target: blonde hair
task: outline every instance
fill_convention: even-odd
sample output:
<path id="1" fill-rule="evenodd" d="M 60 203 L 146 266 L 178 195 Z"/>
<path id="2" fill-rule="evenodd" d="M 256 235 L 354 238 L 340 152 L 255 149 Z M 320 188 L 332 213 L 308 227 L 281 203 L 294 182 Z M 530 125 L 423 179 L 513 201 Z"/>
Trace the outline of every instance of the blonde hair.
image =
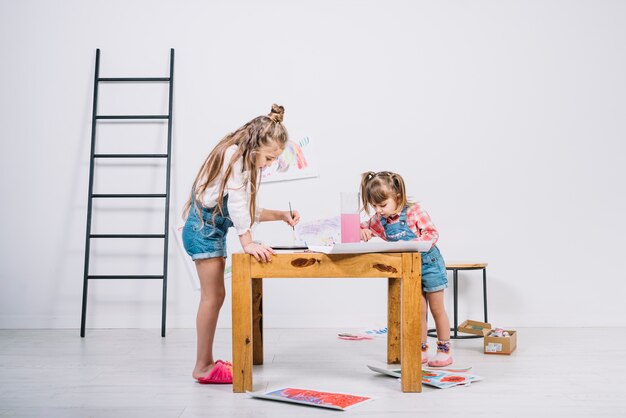
<path id="1" fill-rule="evenodd" d="M 368 171 L 361 175 L 361 183 L 360 187 L 363 209 L 368 215 L 371 204 L 378 204 L 392 197 L 396 201 L 399 208 L 403 208 L 412 203 L 407 199 L 405 183 L 402 177 L 398 174 L 387 171 L 383 171 L 376 173 L 372 171 Z"/>
<path id="2" fill-rule="evenodd" d="M 258 116 L 235 131 L 225 136 L 215 147 L 206 159 L 198 172 L 194 181 L 190 197 L 184 207 L 183 218 L 186 218 L 197 196 L 202 197 L 209 186 L 218 178 L 224 165 L 224 156 L 227 149 L 233 145 L 238 145 L 237 150 L 230 160 L 226 162 L 227 166 L 220 183 L 217 204 L 217 209 L 212 216 L 218 214 L 223 215 L 222 203 L 226 184 L 232 173 L 233 166 L 239 158 L 243 159 L 242 171 L 248 173 L 247 181 L 250 186 L 251 194 L 249 210 L 252 225 L 254 221 L 256 209 L 256 198 L 260 180 L 259 171 L 255 164 L 258 151 L 261 147 L 266 146 L 273 142 L 283 148 L 288 140 L 288 132 L 282 123 L 284 115 L 284 106 L 273 104 L 270 113 L 266 116 Z M 195 206 L 201 219 L 202 218 L 200 205 Z"/>

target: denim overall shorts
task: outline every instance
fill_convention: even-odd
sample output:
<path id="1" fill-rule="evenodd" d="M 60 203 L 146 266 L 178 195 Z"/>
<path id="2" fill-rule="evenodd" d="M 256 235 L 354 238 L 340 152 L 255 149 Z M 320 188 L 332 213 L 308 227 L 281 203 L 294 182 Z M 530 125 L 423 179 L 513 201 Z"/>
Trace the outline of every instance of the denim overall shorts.
<path id="1" fill-rule="evenodd" d="M 203 207 L 196 200 L 190 208 L 189 214 L 182 231 L 182 239 L 185 250 L 191 256 L 192 260 L 204 259 L 222 257 L 227 258 L 226 236 L 229 227 L 233 226 L 233 223 L 229 216 L 227 204 L 228 199 L 228 195 L 224 195 L 222 203 L 222 208 L 223 214 L 215 213 L 218 207 L 208 208 Z M 198 213 L 198 207 L 201 207 L 201 219 Z"/>
<path id="2" fill-rule="evenodd" d="M 447 275 L 443 258 L 438 248 L 434 245 L 433 248 L 425 253 L 421 253 L 422 281 L 422 288 L 423 292 L 433 292 L 448 288 L 448 282 Z M 399 241 L 401 240 L 408 241 L 416 239 L 417 237 L 407 224 L 406 206 L 400 214 L 398 222 L 388 223 L 384 217 L 379 218 L 385 231 L 386 240 L 391 241 Z"/>

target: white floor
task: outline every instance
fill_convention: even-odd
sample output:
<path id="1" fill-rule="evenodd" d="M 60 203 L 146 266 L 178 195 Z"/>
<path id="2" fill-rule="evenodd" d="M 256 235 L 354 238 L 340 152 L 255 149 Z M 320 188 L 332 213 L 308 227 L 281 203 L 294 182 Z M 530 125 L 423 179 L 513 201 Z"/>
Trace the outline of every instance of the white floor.
<path id="1" fill-rule="evenodd" d="M 472 366 L 474 373 L 484 376 L 485 380 L 469 386 L 442 390 L 425 387 L 421 394 L 402 394 L 398 380 L 369 372 L 365 364 L 384 364 L 386 357 L 386 338 L 381 336 L 371 341 L 345 341 L 337 338 L 337 333 L 360 331 L 345 329 L 266 329 L 265 334 L 265 364 L 254 368 L 254 390 L 268 390 L 289 386 L 374 396 L 375 400 L 344 412 L 252 399 L 245 394 L 234 394 L 230 385 L 213 386 L 196 384 L 190 375 L 195 353 L 195 331 L 191 329 L 170 329 L 166 338 L 161 338 L 158 330 L 89 330 L 85 339 L 80 338 L 77 330 L 0 330 L 0 416 L 20 417 L 313 417 L 346 414 L 369 417 L 412 417 L 416 416 L 459 417 L 577 417 L 626 416 L 626 329 L 579 328 L 561 329 L 542 328 L 538 329 L 518 329 L 518 349 L 511 357 L 482 354 L 482 340 L 453 341 L 455 365 Z M 218 358 L 230 359 L 230 329 L 220 329 L 217 334 L 216 353 Z"/>

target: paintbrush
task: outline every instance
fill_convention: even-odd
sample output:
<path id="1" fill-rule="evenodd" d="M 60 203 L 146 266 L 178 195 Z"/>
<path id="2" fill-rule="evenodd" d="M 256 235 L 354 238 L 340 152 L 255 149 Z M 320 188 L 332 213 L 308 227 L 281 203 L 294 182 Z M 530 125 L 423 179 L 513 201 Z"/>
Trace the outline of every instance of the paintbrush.
<path id="1" fill-rule="evenodd" d="M 293 233 L 293 239 L 295 243 L 297 241 L 297 237 L 295 229 L 295 225 L 292 225 Z M 290 215 L 293 221 L 293 215 L 291 203 L 289 201 L 289 207 Z"/>

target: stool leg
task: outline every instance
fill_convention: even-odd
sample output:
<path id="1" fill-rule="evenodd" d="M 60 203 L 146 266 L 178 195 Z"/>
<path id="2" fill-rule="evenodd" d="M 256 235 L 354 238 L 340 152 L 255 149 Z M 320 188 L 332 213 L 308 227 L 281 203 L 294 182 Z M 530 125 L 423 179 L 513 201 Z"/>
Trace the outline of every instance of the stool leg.
<path id="1" fill-rule="evenodd" d="M 486 268 L 484 268 L 483 271 L 483 290 L 484 310 L 484 322 L 488 323 L 487 306 L 487 297 L 486 272 Z"/>
<path id="2" fill-rule="evenodd" d="M 453 273 L 453 282 L 454 290 L 453 288 L 454 298 L 454 338 L 457 338 L 458 326 L 458 315 L 457 311 L 458 305 L 458 270 L 454 268 Z"/>

